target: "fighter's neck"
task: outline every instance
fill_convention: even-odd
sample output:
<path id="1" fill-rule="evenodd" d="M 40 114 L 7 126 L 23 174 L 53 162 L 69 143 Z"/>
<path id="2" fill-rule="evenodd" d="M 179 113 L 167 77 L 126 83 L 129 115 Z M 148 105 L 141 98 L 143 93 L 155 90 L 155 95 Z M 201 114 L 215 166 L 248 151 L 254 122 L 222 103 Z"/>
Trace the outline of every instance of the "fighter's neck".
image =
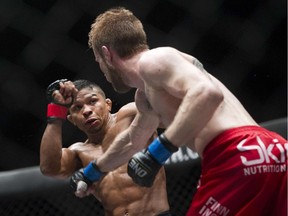
<path id="1" fill-rule="evenodd" d="M 127 85 L 132 88 L 144 88 L 144 83 L 142 79 L 140 78 L 139 71 L 140 70 L 139 65 L 139 61 L 141 57 L 144 52 L 142 52 L 127 58 L 118 59 L 116 67 L 119 69 L 122 79 L 125 83 Z"/>

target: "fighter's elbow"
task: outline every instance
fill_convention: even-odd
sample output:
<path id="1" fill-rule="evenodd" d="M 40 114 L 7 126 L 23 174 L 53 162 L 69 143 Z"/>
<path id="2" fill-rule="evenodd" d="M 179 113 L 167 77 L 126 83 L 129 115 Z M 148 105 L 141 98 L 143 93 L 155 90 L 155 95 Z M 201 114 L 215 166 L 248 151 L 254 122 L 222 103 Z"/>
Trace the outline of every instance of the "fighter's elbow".
<path id="1" fill-rule="evenodd" d="M 40 172 L 45 176 L 51 176 L 51 171 L 49 169 L 48 170 L 46 166 L 40 165 Z"/>
<path id="2" fill-rule="evenodd" d="M 213 87 L 210 87 L 208 93 L 208 97 L 210 102 L 211 100 L 214 104 L 219 105 L 224 99 L 224 95 L 222 91 L 221 90 L 221 89 Z"/>
<path id="3" fill-rule="evenodd" d="M 40 172 L 45 176 L 54 177 L 58 175 L 58 169 L 54 169 L 56 168 L 54 167 L 53 166 L 41 163 L 40 164 Z"/>
<path id="4" fill-rule="evenodd" d="M 40 169 L 41 173 L 45 176 L 53 176 L 53 171 L 52 173 L 50 169 L 47 169 L 47 167 L 42 165 L 41 166 L 40 164 Z"/>
<path id="5" fill-rule="evenodd" d="M 209 103 L 210 106 L 215 106 L 215 107 L 219 105 L 224 99 L 224 97 L 223 93 L 220 88 L 218 88 L 213 85 L 203 85 L 205 84 L 198 86 L 198 93 L 199 91 L 198 98 L 201 100 L 206 102 L 204 103 Z"/>

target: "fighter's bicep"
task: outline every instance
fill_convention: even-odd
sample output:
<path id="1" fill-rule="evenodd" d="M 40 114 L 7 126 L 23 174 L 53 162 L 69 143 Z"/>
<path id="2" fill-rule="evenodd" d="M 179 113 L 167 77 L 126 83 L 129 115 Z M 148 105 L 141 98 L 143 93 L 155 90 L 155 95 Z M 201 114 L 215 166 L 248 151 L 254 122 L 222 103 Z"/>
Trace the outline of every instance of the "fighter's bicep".
<path id="1" fill-rule="evenodd" d="M 78 157 L 77 158 L 77 154 L 75 151 L 68 148 L 63 148 L 62 149 L 61 167 L 60 169 L 59 174 L 59 175 L 63 177 L 68 177 L 70 176 L 77 170 L 82 166 L 80 161 Z"/>
<path id="2" fill-rule="evenodd" d="M 137 89 L 135 93 L 135 102 L 138 112 L 145 113 L 152 113 L 153 111 L 153 110 L 147 98 L 146 93 L 139 89 Z"/>
<path id="3" fill-rule="evenodd" d="M 159 117 L 155 111 L 152 108 L 149 101 L 148 100 L 145 92 L 139 89 L 137 89 L 135 93 L 135 102 L 137 109 L 137 114 L 133 120 L 130 127 L 131 135 L 131 139 L 132 143 L 137 141 L 135 140 L 148 140 L 159 125 Z"/>

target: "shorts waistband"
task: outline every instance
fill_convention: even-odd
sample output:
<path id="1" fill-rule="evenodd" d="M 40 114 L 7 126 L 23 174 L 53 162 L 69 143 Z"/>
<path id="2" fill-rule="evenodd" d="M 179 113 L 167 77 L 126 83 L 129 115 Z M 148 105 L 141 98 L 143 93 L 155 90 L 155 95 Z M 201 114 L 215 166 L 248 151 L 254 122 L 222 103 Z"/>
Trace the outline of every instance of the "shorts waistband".
<path id="1" fill-rule="evenodd" d="M 225 139 L 225 141 L 227 137 L 230 138 L 235 134 L 240 134 L 244 132 L 252 132 L 250 131 L 257 132 L 268 132 L 268 130 L 258 125 L 245 125 L 247 126 L 242 126 L 228 129 L 219 134 L 210 141 L 205 148 L 203 152 L 203 156 L 211 144 L 221 142 L 222 139 Z"/>

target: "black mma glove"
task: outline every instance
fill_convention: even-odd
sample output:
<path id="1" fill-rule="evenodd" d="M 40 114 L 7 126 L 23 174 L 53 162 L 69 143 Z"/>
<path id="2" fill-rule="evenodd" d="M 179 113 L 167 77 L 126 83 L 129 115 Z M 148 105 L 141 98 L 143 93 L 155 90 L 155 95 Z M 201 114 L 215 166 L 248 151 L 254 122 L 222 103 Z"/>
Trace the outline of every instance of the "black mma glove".
<path id="1" fill-rule="evenodd" d="M 63 104 L 59 103 L 54 99 L 53 95 L 54 91 L 59 90 L 60 88 L 60 83 L 68 81 L 67 79 L 60 79 L 62 80 L 58 80 L 50 84 L 47 88 L 46 93 L 47 99 L 49 103 L 47 109 L 47 119 L 48 123 L 52 122 L 57 119 L 66 120 L 67 113 L 68 111 L 68 107 L 72 104 Z"/>
<path id="2" fill-rule="evenodd" d="M 82 169 L 84 168 L 80 169 L 73 174 L 70 179 L 70 185 L 75 193 L 76 190 L 77 192 L 78 182 L 82 181 L 86 183 L 87 186 L 86 189 L 92 184 L 92 182 L 84 176 L 84 169 Z"/>
<path id="3" fill-rule="evenodd" d="M 128 166 L 128 174 L 136 184 L 147 187 L 151 187 L 157 174 L 160 169 L 165 163 L 165 162 L 172 154 L 178 150 L 178 147 L 173 146 L 165 136 L 163 133 L 159 137 L 154 140 L 144 152 L 139 152 L 134 155 L 129 161 Z"/>
<path id="4" fill-rule="evenodd" d="M 132 179 L 135 183 L 141 186 L 150 187 L 153 185 L 154 179 L 162 165 L 157 162 L 153 157 L 148 150 L 147 148 L 144 152 L 139 152 L 134 155 L 129 161 L 128 166 L 128 174 Z"/>
<path id="5" fill-rule="evenodd" d="M 87 188 L 94 182 L 98 181 L 105 173 L 101 172 L 96 164 L 96 160 L 94 161 L 89 163 L 86 167 L 81 169 L 77 171 L 71 176 L 70 181 L 70 185 L 74 191 L 77 191 L 78 182 L 80 182 L 81 181 L 86 183 L 87 184 Z"/>

